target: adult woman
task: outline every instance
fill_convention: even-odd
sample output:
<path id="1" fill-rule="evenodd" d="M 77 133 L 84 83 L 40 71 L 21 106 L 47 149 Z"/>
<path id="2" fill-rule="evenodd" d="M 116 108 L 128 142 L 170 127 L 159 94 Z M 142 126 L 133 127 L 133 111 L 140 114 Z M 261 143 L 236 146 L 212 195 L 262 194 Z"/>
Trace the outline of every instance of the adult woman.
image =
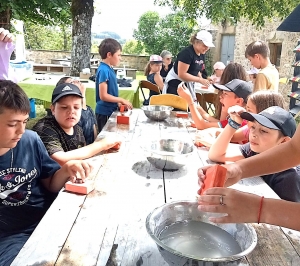
<path id="1" fill-rule="evenodd" d="M 210 84 L 209 80 L 206 79 L 207 75 L 205 69 L 205 54 L 210 48 L 215 46 L 212 42 L 212 35 L 208 31 L 202 30 L 192 36 L 190 41 L 191 45 L 183 49 L 178 55 L 173 67 L 169 72 L 166 78 L 163 93 L 168 93 L 177 95 L 177 86 L 184 80 L 193 97 L 196 101 L 196 97 L 194 89 L 194 82 L 199 82 L 205 86 L 209 86 Z"/>
<path id="2" fill-rule="evenodd" d="M 160 71 L 160 74 L 162 77 L 164 81 L 168 73 L 171 69 L 173 67 L 172 56 L 171 52 L 167 51 L 168 50 L 163 50 L 160 55 L 162 57 L 162 61 L 163 61 L 162 67 Z"/>

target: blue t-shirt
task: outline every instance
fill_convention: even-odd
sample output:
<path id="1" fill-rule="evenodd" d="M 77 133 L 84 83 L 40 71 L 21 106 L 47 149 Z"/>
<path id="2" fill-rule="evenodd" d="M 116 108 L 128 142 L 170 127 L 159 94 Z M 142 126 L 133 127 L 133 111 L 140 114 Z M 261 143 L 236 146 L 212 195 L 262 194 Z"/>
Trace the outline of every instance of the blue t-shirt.
<path id="1" fill-rule="evenodd" d="M 147 80 L 151 82 L 152 83 L 157 85 L 154 79 L 156 73 L 152 73 L 147 76 Z M 160 94 L 154 91 L 150 90 L 149 94 L 149 98 L 148 101 L 152 95 L 158 95 Z"/>
<path id="2" fill-rule="evenodd" d="M 91 107 L 89 106 L 88 105 L 86 110 L 82 109 L 80 121 L 79 120 L 78 124 L 82 129 L 86 144 L 87 145 L 88 145 L 94 142 L 95 138 L 94 133 L 94 125 L 96 125 L 97 124 L 95 116 L 93 111 Z"/>
<path id="3" fill-rule="evenodd" d="M 27 228 L 35 223 L 39 222 L 51 204 L 57 194 L 47 191 L 40 181 L 50 177 L 60 168 L 59 164 L 50 158 L 41 140 L 35 132 L 26 130 L 16 147 L 10 150 L 0 157 L 0 235 L 13 233 Z"/>
<path id="4" fill-rule="evenodd" d="M 109 102 L 102 101 L 100 98 L 99 91 L 99 87 L 100 83 L 105 82 L 107 83 L 107 93 L 116 97 L 118 97 L 118 87 L 117 82 L 116 75 L 114 71 L 110 66 L 103 62 L 101 62 L 100 65 L 97 70 L 96 77 L 96 109 L 95 113 L 98 114 L 109 116 L 115 111 L 116 111 L 118 107 L 117 103 Z"/>

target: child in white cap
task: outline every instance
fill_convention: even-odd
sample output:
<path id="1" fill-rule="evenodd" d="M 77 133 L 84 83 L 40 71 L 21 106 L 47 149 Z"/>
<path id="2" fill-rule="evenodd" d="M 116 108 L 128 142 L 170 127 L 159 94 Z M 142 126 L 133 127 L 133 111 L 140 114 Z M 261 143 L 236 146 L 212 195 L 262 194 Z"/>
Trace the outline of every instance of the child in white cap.
<path id="1" fill-rule="evenodd" d="M 213 66 L 214 71 L 213 75 L 211 75 L 210 79 L 212 82 L 213 83 L 219 84 L 220 82 L 221 77 L 226 66 L 225 65 L 223 62 L 216 62 Z"/>

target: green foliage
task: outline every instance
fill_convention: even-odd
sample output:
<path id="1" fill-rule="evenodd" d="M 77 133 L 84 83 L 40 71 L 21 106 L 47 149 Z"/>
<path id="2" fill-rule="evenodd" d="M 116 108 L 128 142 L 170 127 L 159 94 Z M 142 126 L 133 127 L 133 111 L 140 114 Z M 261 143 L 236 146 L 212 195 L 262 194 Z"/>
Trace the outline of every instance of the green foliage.
<path id="1" fill-rule="evenodd" d="M 25 37 L 26 49 L 34 49 L 57 50 L 66 50 L 70 51 L 72 42 L 71 33 L 71 28 L 48 26 L 40 26 L 35 23 L 27 22 L 24 27 L 25 27 Z"/>
<path id="2" fill-rule="evenodd" d="M 275 17 L 283 18 L 287 17 L 294 8 L 299 4 L 299 0 L 275 0 L 271 1 L 265 0 L 155 0 L 155 3 L 162 6 L 169 6 L 175 10 L 183 10 L 187 17 L 192 19 L 196 19 L 202 16 L 204 16 L 210 19 L 215 23 L 229 21 L 234 23 L 241 20 L 242 17 L 250 20 L 258 27 L 263 26 L 266 20 L 267 19 Z"/>
<path id="3" fill-rule="evenodd" d="M 7 0 L 5 1 L 1 1 L 0 6 L 0 13 L 6 10 L 10 10 L 12 14 L 12 18 L 22 20 L 26 22 L 30 21 L 42 25 L 54 25 L 62 22 L 66 24 L 71 24 L 70 5 L 71 1 L 65 0 L 12 0 Z"/>
<path id="4" fill-rule="evenodd" d="M 138 41 L 134 40 L 129 40 L 123 45 L 122 49 L 122 53 L 127 54 L 136 54 L 140 55 L 145 53 L 144 48 L 142 45 L 139 45 Z"/>
<path id="5" fill-rule="evenodd" d="M 143 14 L 140 18 L 138 24 L 138 29 L 134 31 L 133 35 L 140 45 L 142 45 L 145 47 L 145 51 L 149 54 L 160 54 L 162 50 L 169 50 L 172 54 L 177 55 L 181 49 L 189 44 L 189 40 L 193 32 L 193 28 L 195 24 L 195 20 L 186 19 L 186 15 L 182 11 L 170 14 L 162 18 L 160 18 L 157 12 L 150 11 Z"/>

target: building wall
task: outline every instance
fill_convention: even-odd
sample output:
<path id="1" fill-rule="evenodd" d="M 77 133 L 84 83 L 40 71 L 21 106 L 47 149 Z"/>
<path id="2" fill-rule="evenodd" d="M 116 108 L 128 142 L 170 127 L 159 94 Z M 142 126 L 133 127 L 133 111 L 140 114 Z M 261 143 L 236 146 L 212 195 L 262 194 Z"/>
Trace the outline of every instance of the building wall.
<path id="1" fill-rule="evenodd" d="M 36 63 L 50 64 L 52 59 L 70 58 L 71 56 L 71 52 L 65 51 L 60 51 L 40 50 L 31 50 L 31 51 L 27 53 L 26 58 L 28 61 L 32 61 Z M 123 54 L 121 62 L 119 66 L 121 67 L 125 66 L 129 68 L 134 68 L 140 71 L 143 71 L 150 57 L 146 56 L 132 55 L 127 55 Z M 92 52 L 91 57 L 94 56 L 94 58 L 100 58 L 99 54 L 93 53 Z"/>

